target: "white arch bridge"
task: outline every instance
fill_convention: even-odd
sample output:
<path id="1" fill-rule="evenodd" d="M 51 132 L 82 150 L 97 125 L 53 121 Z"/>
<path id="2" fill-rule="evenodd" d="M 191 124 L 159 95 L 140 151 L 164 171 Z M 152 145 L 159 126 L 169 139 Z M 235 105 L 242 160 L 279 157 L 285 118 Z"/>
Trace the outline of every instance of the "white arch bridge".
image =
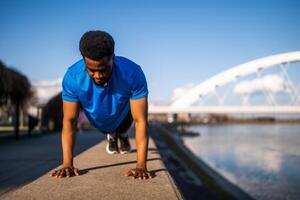
<path id="1" fill-rule="evenodd" d="M 161 106 L 149 105 L 149 113 L 155 114 L 164 113 L 214 113 L 218 114 L 231 113 L 271 113 L 278 114 L 282 113 L 291 114 L 300 114 L 300 97 L 299 86 L 294 84 L 288 72 L 288 68 L 291 64 L 300 63 L 300 51 L 292 52 L 280 54 L 258 59 L 233 67 L 210 78 L 184 92 L 184 94 L 178 97 L 168 106 Z M 237 84 L 241 78 L 251 75 L 256 77 L 256 79 L 261 81 L 267 78 L 262 75 L 264 71 L 274 68 L 276 68 L 280 71 L 278 77 L 283 81 L 288 91 L 284 94 L 289 96 L 289 102 L 284 104 L 278 104 L 275 97 L 276 91 L 272 89 L 272 82 L 269 88 L 260 88 L 260 92 L 265 96 L 266 103 L 259 105 L 253 105 L 249 104 L 250 92 L 243 92 L 242 97 L 242 102 L 237 105 L 225 105 L 224 101 L 227 95 L 219 96 L 216 92 L 217 89 L 224 86 L 229 83 L 233 83 Z M 218 100 L 218 105 L 195 105 L 198 101 L 204 97 L 212 94 L 216 96 Z M 255 83 L 260 86 L 260 81 Z M 299 76 L 298 80 L 300 80 L 300 73 Z"/>

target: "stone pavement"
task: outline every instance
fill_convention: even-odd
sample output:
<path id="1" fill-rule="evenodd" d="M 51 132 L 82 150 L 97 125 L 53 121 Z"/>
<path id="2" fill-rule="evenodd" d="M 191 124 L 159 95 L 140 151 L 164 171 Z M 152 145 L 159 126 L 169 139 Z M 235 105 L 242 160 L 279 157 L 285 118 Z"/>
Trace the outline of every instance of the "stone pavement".
<path id="1" fill-rule="evenodd" d="M 50 172 L 59 167 L 61 156 L 60 134 L 44 136 L 40 138 L 35 138 L 24 141 L 8 141 L 12 144 L 0 143 L 0 199 L 159 199 L 182 199 L 180 192 L 170 176 L 163 163 L 155 145 L 151 137 L 149 143 L 148 160 L 147 165 L 154 178 L 146 180 L 135 180 L 130 177 L 124 176 L 124 173 L 131 168 L 135 167 L 136 159 L 136 152 L 135 141 L 132 136 L 133 134 L 133 129 L 129 130 L 131 136 L 130 141 L 133 148 L 133 153 L 122 155 L 121 154 L 109 155 L 105 152 L 106 141 L 104 135 L 100 133 L 82 133 L 77 135 L 76 147 L 75 152 L 77 155 L 74 160 L 74 164 L 80 171 L 81 176 L 60 179 L 48 176 Z M 15 145 L 12 143 L 20 143 Z"/>

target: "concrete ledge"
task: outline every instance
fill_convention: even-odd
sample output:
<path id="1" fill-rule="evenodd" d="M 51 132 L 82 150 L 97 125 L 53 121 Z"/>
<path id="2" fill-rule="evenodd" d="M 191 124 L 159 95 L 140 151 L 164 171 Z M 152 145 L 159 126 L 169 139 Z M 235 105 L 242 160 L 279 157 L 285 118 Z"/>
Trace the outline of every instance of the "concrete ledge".
<path id="1" fill-rule="evenodd" d="M 183 199 L 177 187 L 167 171 L 163 163 L 154 143 L 151 138 L 149 142 L 148 163 L 148 170 L 152 172 L 153 178 L 146 180 L 135 180 L 130 177 L 124 176 L 124 173 L 131 168 L 135 167 L 136 159 L 136 150 L 135 141 L 132 137 L 130 141 L 134 150 L 132 153 L 123 155 L 119 154 L 109 155 L 105 152 L 106 141 L 104 140 L 93 147 L 75 157 L 74 164 L 80 171 L 81 176 L 60 179 L 49 177 L 49 173 L 54 169 L 32 182 L 20 188 L 1 197 L 1 198 L 6 199 L 79 199 L 146 199 Z"/>

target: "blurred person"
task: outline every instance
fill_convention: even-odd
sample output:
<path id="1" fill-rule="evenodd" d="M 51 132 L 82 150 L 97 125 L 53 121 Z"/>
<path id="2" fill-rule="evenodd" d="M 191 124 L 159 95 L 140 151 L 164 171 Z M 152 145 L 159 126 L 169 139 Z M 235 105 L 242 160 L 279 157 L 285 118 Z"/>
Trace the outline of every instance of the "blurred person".
<path id="1" fill-rule="evenodd" d="M 103 31 L 88 31 L 80 38 L 79 48 L 83 58 L 68 68 L 64 76 L 62 84 L 63 114 L 62 146 L 63 150 L 63 167 L 50 174 L 51 176 L 60 178 L 75 175 L 79 175 L 78 169 L 74 167 L 73 162 L 74 134 L 80 107 L 82 108 L 86 116 L 94 126 L 107 136 L 106 152 L 109 154 L 121 153 L 122 154 L 131 152 L 131 147 L 128 137 L 128 130 L 134 120 L 135 124 L 135 135 L 137 150 L 137 160 L 136 167 L 126 172 L 124 176 L 131 176 L 134 178 L 145 179 L 152 178 L 147 168 L 146 164 L 149 138 L 148 131 L 148 90 L 145 76 L 140 66 L 125 57 L 115 56 L 114 51 L 114 41 L 111 35 Z M 118 139 L 120 143 L 118 147 Z"/>
<path id="2" fill-rule="evenodd" d="M 31 102 L 30 100 L 29 105 L 27 109 L 27 113 L 26 111 L 28 122 L 28 131 L 27 129 L 28 136 L 31 136 L 31 134 L 35 127 L 38 125 L 39 121 L 38 116 L 38 112 L 37 107 L 36 107 L 32 105 L 32 100 Z"/>
<path id="3" fill-rule="evenodd" d="M 27 117 L 28 115 L 28 128 L 27 132 L 30 137 L 31 135 L 31 134 L 34 129 L 38 124 L 38 118 L 32 115 L 28 114 Z"/>

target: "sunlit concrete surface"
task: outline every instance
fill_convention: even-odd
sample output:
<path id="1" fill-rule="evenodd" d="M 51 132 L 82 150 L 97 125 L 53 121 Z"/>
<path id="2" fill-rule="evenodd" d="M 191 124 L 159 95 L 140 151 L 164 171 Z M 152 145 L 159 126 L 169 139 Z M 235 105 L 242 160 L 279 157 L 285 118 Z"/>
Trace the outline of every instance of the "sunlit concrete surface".
<path id="1" fill-rule="evenodd" d="M 50 172 L 59 167 L 57 164 L 60 158 L 60 144 L 58 135 L 45 136 L 41 138 L 36 138 L 28 141 L 24 141 L 27 145 L 15 146 L 16 150 L 20 154 L 14 154 L 15 158 L 8 156 L 2 151 L 3 145 L 1 148 L 1 174 L 6 176 L 6 179 L 1 181 L 1 199 L 159 199 L 180 199 L 182 198 L 177 188 L 161 160 L 161 158 L 152 139 L 150 138 L 149 145 L 148 160 L 147 165 L 154 178 L 146 180 L 139 180 L 124 176 L 125 172 L 131 168 L 135 167 L 136 159 L 136 152 L 135 141 L 132 136 L 130 139 L 133 149 L 132 153 L 123 155 L 119 154 L 109 155 L 105 152 L 106 141 L 104 136 L 100 133 L 83 133 L 77 135 L 77 143 L 83 144 L 82 139 L 92 147 L 84 151 L 75 157 L 74 162 L 75 166 L 81 170 L 80 176 L 60 179 L 48 176 Z M 27 177 L 29 180 L 32 173 L 37 179 L 30 182 L 24 183 L 22 187 L 14 187 L 20 177 Z M 34 172 L 39 171 L 47 165 L 50 165 L 46 171 L 45 169 L 39 178 Z M 23 150 L 27 155 L 21 159 Z M 19 168 L 17 175 L 13 170 Z M 40 146 L 41 149 L 36 148 L 35 145 Z M 132 129 L 130 135 L 134 135 Z M 25 169 L 21 170 L 25 165 Z M 9 165 L 13 166 L 10 169 Z M 30 156 L 32 152 L 33 156 Z"/>

